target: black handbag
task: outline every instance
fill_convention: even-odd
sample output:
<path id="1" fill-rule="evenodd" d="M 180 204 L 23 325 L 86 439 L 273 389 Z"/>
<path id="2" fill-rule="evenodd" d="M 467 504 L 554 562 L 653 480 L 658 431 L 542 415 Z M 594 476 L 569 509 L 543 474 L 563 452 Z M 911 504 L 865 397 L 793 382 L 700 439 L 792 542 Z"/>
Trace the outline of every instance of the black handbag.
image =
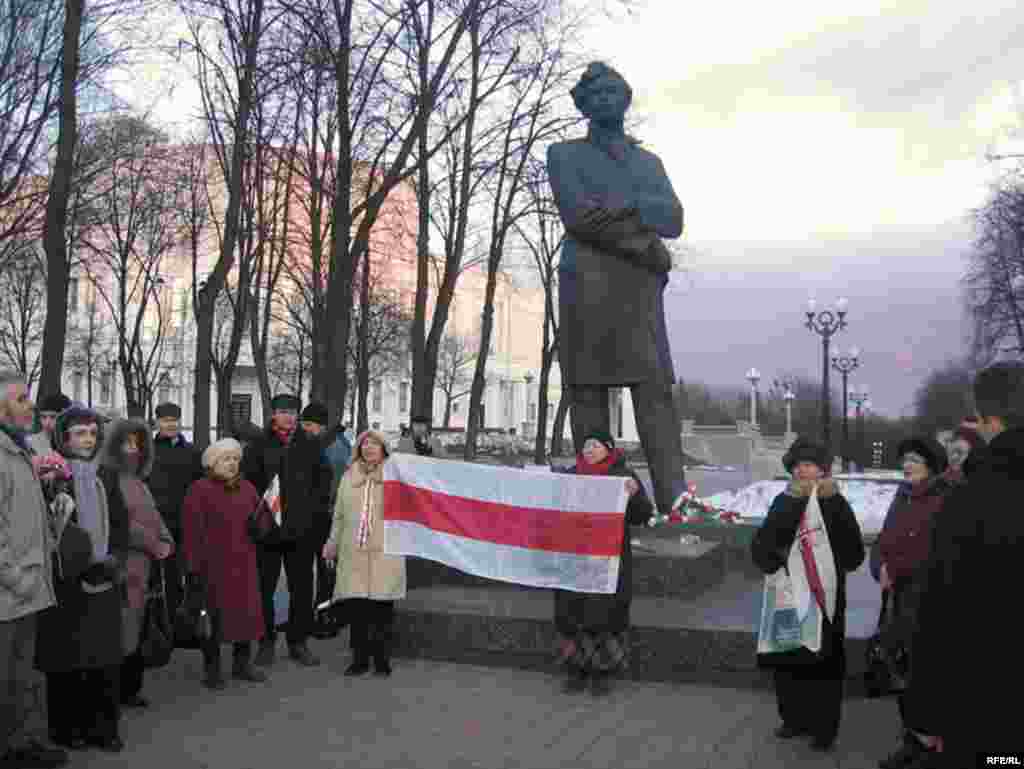
<path id="1" fill-rule="evenodd" d="M 147 597 L 144 617 L 139 645 L 139 652 L 146 668 L 158 668 L 166 666 L 170 660 L 175 646 L 173 630 L 171 626 L 167 605 L 166 588 L 163 565 L 158 561 L 155 565 L 153 580 L 156 584 Z"/>
<path id="2" fill-rule="evenodd" d="M 197 649 L 202 648 L 203 644 L 212 637 L 212 624 L 205 590 L 202 585 L 196 582 L 187 582 L 184 596 L 182 601 L 175 613 L 174 624 L 174 641 L 176 648 Z"/>
<path id="3" fill-rule="evenodd" d="M 866 693 L 869 698 L 875 698 L 898 694 L 906 689 L 907 682 L 908 662 L 905 647 L 900 643 L 894 643 L 892 637 L 892 598 L 890 590 L 883 590 L 882 595 L 882 604 L 876 631 L 867 642 L 864 678 Z"/>
<path id="4" fill-rule="evenodd" d="M 272 511 L 262 497 L 255 508 L 250 514 L 247 521 L 248 533 L 251 540 L 258 545 L 273 545 L 280 542 L 280 527 L 275 520 Z"/>

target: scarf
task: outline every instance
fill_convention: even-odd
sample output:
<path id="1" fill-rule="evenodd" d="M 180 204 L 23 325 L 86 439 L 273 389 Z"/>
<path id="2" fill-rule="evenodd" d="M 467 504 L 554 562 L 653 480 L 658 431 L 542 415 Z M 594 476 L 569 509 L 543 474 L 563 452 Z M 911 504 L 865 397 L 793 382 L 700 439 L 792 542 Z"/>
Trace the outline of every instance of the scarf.
<path id="1" fill-rule="evenodd" d="M 576 467 L 576 475 L 592 475 L 601 476 L 608 475 L 611 469 L 624 455 L 623 450 L 617 448 L 610 451 L 605 459 L 601 462 L 594 464 L 587 463 L 582 454 L 577 456 Z"/>
<path id="2" fill-rule="evenodd" d="M 359 461 L 365 479 L 359 523 L 356 535 L 356 543 L 359 548 L 366 548 L 373 530 L 374 516 L 373 506 L 374 502 L 373 486 L 378 482 L 374 477 L 374 473 L 380 466 L 379 464 L 370 469 L 365 462 Z"/>
<path id="3" fill-rule="evenodd" d="M 69 459 L 71 470 L 78 523 L 89 535 L 92 545 L 94 562 L 103 562 L 109 556 L 109 530 L 101 509 L 97 487 L 97 466 L 91 461 L 76 459 Z"/>

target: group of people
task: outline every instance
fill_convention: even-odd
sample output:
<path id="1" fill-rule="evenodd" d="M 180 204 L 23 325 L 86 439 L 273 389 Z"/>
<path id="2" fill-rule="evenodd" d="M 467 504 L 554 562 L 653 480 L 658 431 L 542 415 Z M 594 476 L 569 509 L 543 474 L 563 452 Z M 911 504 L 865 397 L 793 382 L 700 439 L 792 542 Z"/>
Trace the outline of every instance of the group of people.
<path id="1" fill-rule="evenodd" d="M 146 662 L 142 653 L 147 601 L 159 584 L 170 615 L 192 595 L 201 595 L 210 617 L 210 634 L 201 642 L 205 686 L 218 691 L 227 685 L 220 658 L 222 644 L 232 645 L 231 678 L 244 682 L 264 682 L 276 656 L 275 595 L 283 567 L 290 596 L 286 632 L 288 656 L 303 667 L 320 664 L 307 642 L 314 632 L 314 602 L 344 605 L 355 656 L 348 675 L 367 673 L 371 657 L 378 675 L 391 674 L 393 601 L 405 596 L 405 560 L 384 554 L 381 467 L 389 449 L 384 435 L 369 431 L 351 443 L 343 426 L 329 430 L 327 408 L 286 394 L 273 398 L 268 429 L 242 443 L 232 438 L 219 439 L 201 453 L 180 433 L 181 408 L 169 402 L 156 407 L 156 431 L 140 419 L 110 420 L 60 394 L 41 399 L 37 409 L 20 374 L 0 374 L 0 666 L 0 765 L 9 768 L 62 766 L 71 752 L 92 747 L 116 753 L 125 747 L 118 726 L 122 708 L 149 706 L 142 692 Z M 254 540 L 250 519 L 271 484 L 276 482 L 282 509 L 272 537 Z M 45 674 L 48 734 L 35 733 L 28 722 L 34 668 Z M 416 420 L 405 449 L 430 456 L 442 451 L 422 419 Z M 30 432 L 37 416 L 41 430 Z"/>
<path id="2" fill-rule="evenodd" d="M 898 699 L 903 738 L 897 749 L 879 762 L 880 769 L 962 769 L 992 759 L 1022 756 L 1013 698 L 1020 691 L 1024 670 L 1011 626 L 1013 604 L 1006 589 L 1015 582 L 1021 560 L 1024 523 L 1011 507 L 1024 491 L 1024 364 L 998 363 L 978 373 L 973 387 L 976 416 L 963 419 L 946 448 L 931 436 L 913 436 L 898 445 L 904 476 L 869 555 L 871 572 L 879 582 L 886 612 L 880 629 Z M 816 489 L 839 580 L 833 619 L 825 617 L 821 652 L 774 670 L 780 721 L 776 734 L 782 740 L 808 736 L 816 749 L 829 750 L 838 735 L 845 665 L 845 575 L 859 568 L 867 555 L 855 516 L 829 476 L 832 460 L 823 447 L 799 438 L 788 451 L 784 464 L 794 477 L 790 487 L 775 499 L 751 546 L 754 562 L 768 575 L 784 567 L 795 544 L 812 490 Z M 812 597 L 825 609 L 819 593 Z"/>

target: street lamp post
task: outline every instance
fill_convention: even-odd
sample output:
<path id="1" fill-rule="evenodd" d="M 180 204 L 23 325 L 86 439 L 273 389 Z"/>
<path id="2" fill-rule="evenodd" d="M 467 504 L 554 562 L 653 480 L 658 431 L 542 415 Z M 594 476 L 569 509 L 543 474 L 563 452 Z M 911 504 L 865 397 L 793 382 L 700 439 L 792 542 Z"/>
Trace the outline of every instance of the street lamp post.
<path id="1" fill-rule="evenodd" d="M 829 377 L 830 351 L 830 343 L 832 335 L 846 328 L 847 299 L 841 297 L 836 304 L 835 310 L 829 309 L 817 311 L 816 302 L 813 298 L 808 300 L 805 327 L 822 337 L 823 347 L 822 389 L 821 394 L 822 438 L 826 451 L 830 450 L 831 444 Z"/>
<path id="2" fill-rule="evenodd" d="M 761 377 L 760 372 L 755 368 L 750 368 L 746 374 L 746 379 L 751 383 L 751 402 L 750 409 L 752 426 L 757 427 L 757 414 L 756 410 L 757 394 L 757 386 Z"/>
<path id="3" fill-rule="evenodd" d="M 849 472 L 848 444 L 849 446 L 848 423 L 849 397 L 848 392 L 848 375 L 860 366 L 859 351 L 855 346 L 850 351 L 848 355 L 839 354 L 832 357 L 832 367 L 841 374 L 843 394 L 843 419 L 842 452 L 844 472 Z"/>
<path id="4" fill-rule="evenodd" d="M 531 414 L 531 402 L 532 398 L 531 389 L 530 389 L 534 379 L 533 373 L 529 371 L 524 375 L 524 379 L 526 386 L 526 409 L 525 420 L 527 424 L 527 430 L 531 429 L 533 421 Z"/>
<path id="5" fill-rule="evenodd" d="M 786 412 L 786 435 L 788 436 L 792 434 L 792 404 L 795 399 L 795 395 L 789 385 L 787 384 L 783 398 L 785 402 Z"/>
<path id="6" fill-rule="evenodd" d="M 858 434 L 858 454 L 863 460 L 865 451 L 864 438 L 863 413 L 863 408 L 869 401 L 869 390 L 866 386 L 851 389 L 850 397 L 854 404 L 856 409 L 856 415 Z"/>

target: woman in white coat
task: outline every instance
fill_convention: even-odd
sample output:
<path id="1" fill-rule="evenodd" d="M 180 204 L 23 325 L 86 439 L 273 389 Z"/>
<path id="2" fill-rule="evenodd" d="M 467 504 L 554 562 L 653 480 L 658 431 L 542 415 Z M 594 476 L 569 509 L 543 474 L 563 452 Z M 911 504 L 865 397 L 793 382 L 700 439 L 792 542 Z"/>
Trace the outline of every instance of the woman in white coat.
<path id="1" fill-rule="evenodd" d="M 406 596 L 406 570 L 404 557 L 384 553 L 383 490 L 383 465 L 388 455 L 386 440 L 379 432 L 367 431 L 357 438 L 352 464 L 339 483 L 331 533 L 323 549 L 324 560 L 337 562 L 334 601 L 346 600 L 354 659 L 344 674 L 352 676 L 367 673 L 372 655 L 376 675 L 391 675 L 390 663 L 393 641 L 394 601 Z"/>

